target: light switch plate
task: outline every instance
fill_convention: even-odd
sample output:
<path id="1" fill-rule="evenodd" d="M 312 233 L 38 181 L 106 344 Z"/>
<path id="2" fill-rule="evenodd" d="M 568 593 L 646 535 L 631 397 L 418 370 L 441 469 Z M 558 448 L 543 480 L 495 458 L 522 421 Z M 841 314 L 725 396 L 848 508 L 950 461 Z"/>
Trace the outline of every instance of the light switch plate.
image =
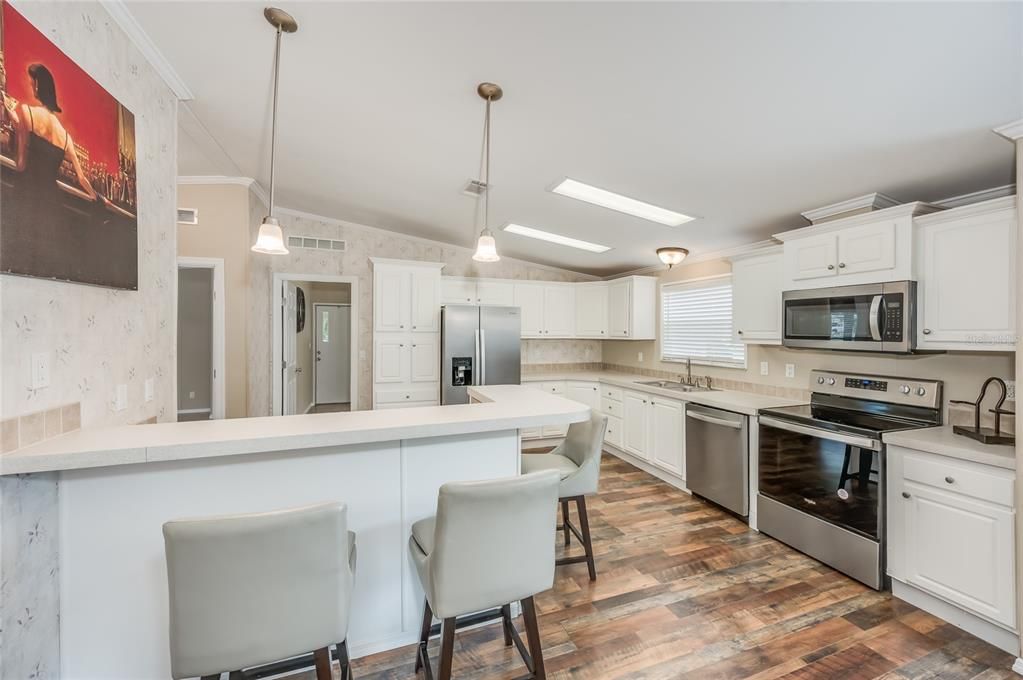
<path id="1" fill-rule="evenodd" d="M 766 376 L 769 375 L 769 361 L 760 361 L 760 375 Z"/>
<path id="2" fill-rule="evenodd" d="M 637 353 L 637 358 L 638 362 L 642 363 L 644 359 L 644 355 L 642 351 L 641 351 Z"/>
<path id="3" fill-rule="evenodd" d="M 127 408 L 128 396 L 128 389 L 126 384 L 119 384 L 116 389 L 115 404 L 115 411 L 122 411 Z"/>
<path id="4" fill-rule="evenodd" d="M 795 378 L 795 365 L 791 363 L 785 363 L 785 378 Z"/>
<path id="5" fill-rule="evenodd" d="M 144 398 L 146 402 L 151 402 L 154 398 L 154 379 L 150 377 L 145 380 L 144 387 Z"/>
<path id="6" fill-rule="evenodd" d="M 31 360 L 31 389 L 39 389 L 48 387 L 50 383 L 50 364 L 48 352 L 32 353 Z"/>

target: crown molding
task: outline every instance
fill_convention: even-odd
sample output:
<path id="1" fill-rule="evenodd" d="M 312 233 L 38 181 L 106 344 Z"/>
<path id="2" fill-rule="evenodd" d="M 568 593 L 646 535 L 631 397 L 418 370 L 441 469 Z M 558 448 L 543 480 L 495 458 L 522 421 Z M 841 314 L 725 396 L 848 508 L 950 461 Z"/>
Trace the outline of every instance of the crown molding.
<path id="1" fill-rule="evenodd" d="M 856 210 L 868 209 L 873 211 L 890 208 L 900 204 L 898 200 L 884 194 L 875 192 L 806 211 L 800 214 L 811 222 L 816 223 L 822 220 Z"/>
<path id="2" fill-rule="evenodd" d="M 932 201 L 931 204 L 943 209 L 950 209 L 987 201 L 1009 196 L 1014 196 L 1016 192 L 1015 185 L 1010 184 L 969 193 L 947 198 L 936 201 Z"/>
<path id="3" fill-rule="evenodd" d="M 194 99 L 194 95 L 180 76 L 134 17 L 123 0 L 98 0 L 119 27 L 123 30 L 149 63 L 158 73 L 179 100 L 185 101 Z"/>
<path id="4" fill-rule="evenodd" d="M 249 189 L 264 205 L 268 205 L 268 197 L 265 190 L 262 187 L 255 179 L 249 177 L 218 175 L 201 175 L 197 176 L 177 176 L 177 184 L 182 185 L 234 185 L 243 186 Z"/>
<path id="5" fill-rule="evenodd" d="M 1017 141 L 1023 138 L 1023 118 L 994 128 L 993 127 L 993 132 L 1011 141 Z"/>
<path id="6" fill-rule="evenodd" d="M 987 215 L 1001 211 L 1016 212 L 1016 200 L 1015 195 L 1008 195 L 981 202 L 975 202 L 923 216 L 915 220 L 915 224 L 920 225 L 933 224 L 956 220 L 968 217 Z"/>
<path id="7" fill-rule="evenodd" d="M 772 236 L 779 241 L 783 242 L 811 235 L 827 233 L 837 231 L 853 226 L 889 219 L 904 217 L 915 217 L 939 211 L 941 209 L 930 203 L 917 201 L 902 204 L 886 209 L 863 213 L 844 218 L 835 219 L 808 226 L 777 233 Z"/>
<path id="8" fill-rule="evenodd" d="M 729 259 L 760 254 L 761 251 L 770 250 L 780 245 L 776 240 L 768 239 L 747 244 L 690 255 L 681 263 L 675 266 L 676 268 L 685 267 L 710 261 Z M 667 271 L 666 265 L 659 263 L 603 277 L 603 280 L 611 280 L 629 276 L 647 275 Z"/>

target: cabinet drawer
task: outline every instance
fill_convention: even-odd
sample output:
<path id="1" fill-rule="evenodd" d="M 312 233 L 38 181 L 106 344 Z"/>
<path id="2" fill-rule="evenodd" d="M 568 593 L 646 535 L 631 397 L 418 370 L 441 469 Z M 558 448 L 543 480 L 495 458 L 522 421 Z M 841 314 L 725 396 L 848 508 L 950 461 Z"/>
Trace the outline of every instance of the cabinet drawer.
<path id="1" fill-rule="evenodd" d="M 420 406 L 425 405 L 436 405 L 438 402 L 438 390 L 435 386 L 434 388 L 419 388 L 403 390 L 380 390 L 375 393 L 375 404 L 379 405 L 404 404 Z"/>
<path id="2" fill-rule="evenodd" d="M 997 469 L 947 458 L 942 456 L 906 452 L 903 462 L 903 474 L 905 479 L 958 493 L 981 500 L 1012 507 L 1014 494 L 1014 482 L 1011 473 Z"/>
<path id="3" fill-rule="evenodd" d="M 601 412 L 610 416 L 621 417 L 623 414 L 623 405 L 619 402 L 613 401 L 607 398 L 602 398 L 601 403 Z"/>
<path id="4" fill-rule="evenodd" d="M 623 392 L 621 388 L 602 385 L 600 392 L 602 398 L 621 402 L 623 397 Z"/>
<path id="5" fill-rule="evenodd" d="M 609 415 L 607 425 L 605 436 L 605 442 L 618 448 L 622 448 L 622 420 L 618 417 Z"/>

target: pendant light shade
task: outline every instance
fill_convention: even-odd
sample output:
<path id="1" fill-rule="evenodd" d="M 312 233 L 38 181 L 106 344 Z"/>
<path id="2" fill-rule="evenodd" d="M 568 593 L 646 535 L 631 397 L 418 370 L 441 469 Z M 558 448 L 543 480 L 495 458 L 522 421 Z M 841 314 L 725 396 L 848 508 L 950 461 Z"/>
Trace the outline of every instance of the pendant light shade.
<path id="1" fill-rule="evenodd" d="M 285 255 L 289 253 L 284 241 L 283 233 L 278 220 L 273 215 L 274 205 L 275 173 L 276 129 L 281 38 L 283 33 L 295 33 L 298 28 L 296 20 L 289 14 L 277 8 L 267 7 L 264 11 L 264 17 L 276 29 L 275 46 L 273 97 L 271 141 L 270 178 L 268 214 L 262 221 L 255 244 L 251 248 L 252 252 L 274 255 Z"/>
<path id="2" fill-rule="evenodd" d="M 491 190 L 490 175 L 491 103 L 500 99 L 504 95 L 501 87 L 492 83 L 485 82 L 478 85 L 477 94 L 486 101 L 483 138 L 482 169 L 484 190 L 483 197 L 483 227 L 478 237 L 476 249 L 472 259 L 479 262 L 496 262 L 500 260 L 497 250 L 496 240 L 489 227 L 489 195 Z"/>
<path id="3" fill-rule="evenodd" d="M 687 249 L 679 247 L 665 247 L 657 249 L 656 252 L 659 258 L 664 264 L 668 265 L 669 269 L 683 261 L 689 253 Z"/>

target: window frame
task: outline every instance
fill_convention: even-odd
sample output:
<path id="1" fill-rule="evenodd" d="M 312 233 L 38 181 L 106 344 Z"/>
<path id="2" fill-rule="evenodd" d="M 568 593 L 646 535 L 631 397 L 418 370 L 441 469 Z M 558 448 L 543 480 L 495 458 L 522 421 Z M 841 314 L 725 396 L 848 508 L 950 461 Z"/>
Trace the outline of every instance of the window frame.
<path id="1" fill-rule="evenodd" d="M 698 365 L 739 370 L 746 370 L 748 366 L 748 349 L 745 343 L 740 340 L 736 340 L 733 334 L 729 336 L 735 344 L 742 347 L 742 357 L 741 362 L 716 358 L 692 357 L 688 358 L 665 357 L 665 343 L 667 335 L 664 304 L 666 293 L 670 293 L 672 288 L 694 288 L 705 287 L 709 284 L 726 283 L 732 288 L 731 318 L 734 326 L 734 285 L 732 273 L 722 274 L 663 283 L 659 287 L 658 310 L 658 320 L 660 332 L 658 338 L 658 352 L 661 362 L 683 364 L 690 360 L 693 365 Z"/>

